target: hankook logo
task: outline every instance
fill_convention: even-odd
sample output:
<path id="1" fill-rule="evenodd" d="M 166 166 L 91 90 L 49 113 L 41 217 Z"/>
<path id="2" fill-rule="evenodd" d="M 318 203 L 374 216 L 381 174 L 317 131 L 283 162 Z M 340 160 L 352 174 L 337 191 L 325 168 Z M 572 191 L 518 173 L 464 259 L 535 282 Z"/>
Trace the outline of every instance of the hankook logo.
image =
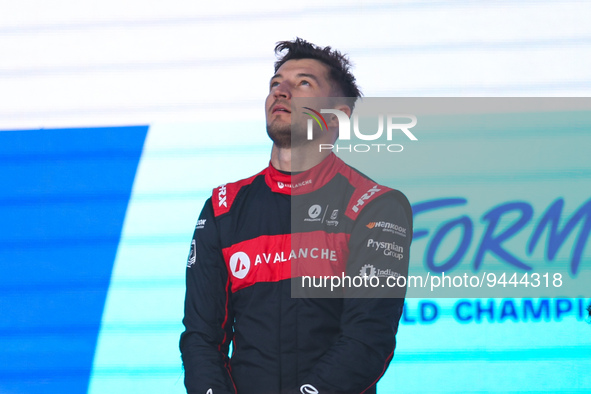
<path id="1" fill-rule="evenodd" d="M 371 222 L 366 225 L 366 227 L 370 229 L 379 228 L 383 229 L 383 231 L 391 232 L 400 235 L 404 237 L 406 237 L 406 228 L 403 227 L 393 223 L 382 221 L 378 221 L 380 222 Z"/>

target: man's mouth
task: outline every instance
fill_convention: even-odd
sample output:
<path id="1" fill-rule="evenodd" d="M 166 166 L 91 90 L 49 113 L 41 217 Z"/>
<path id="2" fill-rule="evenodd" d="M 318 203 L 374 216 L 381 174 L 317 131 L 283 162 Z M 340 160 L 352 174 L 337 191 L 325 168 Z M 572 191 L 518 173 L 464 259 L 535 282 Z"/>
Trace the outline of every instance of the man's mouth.
<path id="1" fill-rule="evenodd" d="M 274 105 L 272 109 L 272 114 L 284 112 L 287 113 L 291 113 L 290 109 L 288 107 L 281 105 Z"/>

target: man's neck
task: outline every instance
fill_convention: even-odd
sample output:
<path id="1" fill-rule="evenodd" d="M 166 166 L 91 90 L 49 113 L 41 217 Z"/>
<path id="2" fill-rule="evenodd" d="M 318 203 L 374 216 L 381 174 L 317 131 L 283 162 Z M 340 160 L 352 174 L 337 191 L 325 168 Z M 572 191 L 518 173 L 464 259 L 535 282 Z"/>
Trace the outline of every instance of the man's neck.
<path id="1" fill-rule="evenodd" d="M 331 151 L 329 150 L 324 150 L 320 152 L 315 151 L 314 147 L 309 146 L 293 148 L 279 148 L 274 143 L 271 154 L 271 163 L 274 168 L 281 171 L 292 172 L 300 172 L 308 170 L 321 162 L 330 155 Z"/>

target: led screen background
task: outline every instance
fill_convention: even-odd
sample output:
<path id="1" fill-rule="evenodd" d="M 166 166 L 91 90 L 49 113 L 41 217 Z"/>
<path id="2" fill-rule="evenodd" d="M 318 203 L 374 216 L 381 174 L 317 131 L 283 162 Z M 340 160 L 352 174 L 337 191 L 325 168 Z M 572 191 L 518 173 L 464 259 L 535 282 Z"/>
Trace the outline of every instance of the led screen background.
<path id="1" fill-rule="evenodd" d="M 0 16 L 0 166 L 2 214 L 0 301 L 0 393 L 121 392 L 183 393 L 178 340 L 181 326 L 185 263 L 196 218 L 212 187 L 251 175 L 268 164 L 270 144 L 265 134 L 263 106 L 274 59 L 274 42 L 299 36 L 322 45 L 331 45 L 349 54 L 355 65 L 354 72 L 366 96 L 401 97 L 444 96 L 588 96 L 591 89 L 591 31 L 587 20 L 591 10 L 584 2 L 397 2 L 337 2 L 286 4 L 191 4 L 187 2 L 74 2 L 2 1 Z M 493 318 L 460 322 L 454 312 L 458 300 L 410 300 L 399 332 L 397 354 L 380 385 L 380 392 L 444 391 L 589 391 L 590 326 L 583 321 L 577 299 L 570 299 L 571 311 L 557 317 L 557 301 L 551 300 L 551 315 L 538 321 Z M 557 168 L 545 168 L 536 181 L 546 193 L 533 203 L 538 216 L 558 197 L 565 197 L 565 219 L 589 199 L 589 163 L 584 156 L 572 156 L 570 146 L 589 147 L 588 130 L 570 142 L 550 134 L 505 136 L 505 143 L 540 143 L 539 155 L 558 149 Z M 426 173 L 423 184 L 409 182 L 402 188 L 413 203 L 452 195 L 454 184 L 468 187 L 459 174 L 449 174 L 448 183 Z M 471 185 L 470 202 L 497 186 L 511 191 L 501 202 L 526 198 L 504 179 L 501 163 L 492 161 L 486 169 L 500 168 L 495 179 Z M 465 311 L 504 305 L 502 299 L 485 299 L 462 306 Z M 490 141 L 479 133 L 466 142 L 466 153 Z M 483 204 L 470 213 L 476 222 L 492 205 Z M 429 301 L 439 309 L 439 317 L 430 322 Z M 425 165 L 437 169 L 449 157 Z M 562 251 L 566 260 L 574 240 Z M 588 249 L 581 264 L 590 262 Z M 482 168 L 474 167 L 473 180 Z"/>

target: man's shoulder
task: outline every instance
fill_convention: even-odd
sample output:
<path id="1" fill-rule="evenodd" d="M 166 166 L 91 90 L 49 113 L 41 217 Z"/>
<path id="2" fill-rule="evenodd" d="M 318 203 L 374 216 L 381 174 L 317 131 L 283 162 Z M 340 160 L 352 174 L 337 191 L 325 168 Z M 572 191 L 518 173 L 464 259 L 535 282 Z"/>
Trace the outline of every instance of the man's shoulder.
<path id="1" fill-rule="evenodd" d="M 381 184 L 375 181 L 371 178 L 355 168 L 343 162 L 339 172 L 346 177 L 353 188 L 353 192 L 347 207 L 346 215 L 352 219 L 355 220 L 364 208 L 374 201 L 378 204 L 390 204 L 393 202 L 401 205 L 405 211 L 412 215 L 410 211 L 410 203 L 404 194 L 398 190 Z"/>
<path id="2" fill-rule="evenodd" d="M 263 176 L 267 170 L 267 167 L 258 173 L 250 177 L 239 180 L 238 181 L 225 183 L 213 189 L 212 196 L 211 198 L 215 216 L 219 216 L 229 211 L 234 201 L 240 190 L 252 184 L 257 177 Z"/>

